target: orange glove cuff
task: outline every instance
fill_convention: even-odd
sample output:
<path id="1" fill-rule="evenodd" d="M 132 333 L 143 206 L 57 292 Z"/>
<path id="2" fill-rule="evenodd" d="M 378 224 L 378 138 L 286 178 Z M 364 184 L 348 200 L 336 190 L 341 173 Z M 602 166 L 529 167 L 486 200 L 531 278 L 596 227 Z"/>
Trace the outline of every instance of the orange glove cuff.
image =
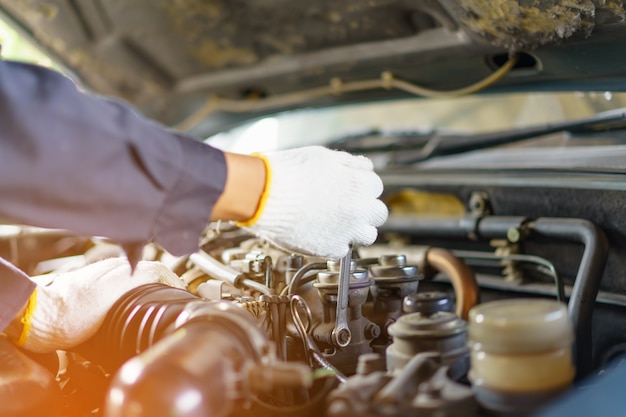
<path id="1" fill-rule="evenodd" d="M 36 307 L 37 301 L 37 290 L 36 287 L 30 296 L 28 302 L 25 312 L 20 321 L 22 324 L 22 330 L 20 335 L 16 343 L 19 346 L 23 346 L 26 342 L 30 329 L 32 321 L 33 314 Z"/>

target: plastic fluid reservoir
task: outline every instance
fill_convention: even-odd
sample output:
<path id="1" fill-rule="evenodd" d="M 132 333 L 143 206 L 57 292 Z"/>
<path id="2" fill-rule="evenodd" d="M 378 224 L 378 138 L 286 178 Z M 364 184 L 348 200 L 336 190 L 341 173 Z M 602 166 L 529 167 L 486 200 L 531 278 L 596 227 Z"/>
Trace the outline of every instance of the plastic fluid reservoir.
<path id="1" fill-rule="evenodd" d="M 506 413 L 523 413 L 535 410 L 568 388 L 574 378 L 575 370 L 572 361 L 572 351 L 573 333 L 565 305 L 556 301 L 541 299 L 514 299 L 489 302 L 476 306 L 470 311 L 468 335 L 471 352 L 471 367 L 469 378 L 474 386 L 478 400 L 485 408 Z"/>

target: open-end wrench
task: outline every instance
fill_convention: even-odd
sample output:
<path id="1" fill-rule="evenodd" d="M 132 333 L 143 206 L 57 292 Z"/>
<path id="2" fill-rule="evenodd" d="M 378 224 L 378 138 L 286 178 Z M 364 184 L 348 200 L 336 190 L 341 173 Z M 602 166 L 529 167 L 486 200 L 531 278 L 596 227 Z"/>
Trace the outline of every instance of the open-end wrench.
<path id="1" fill-rule="evenodd" d="M 333 343 L 337 347 L 344 347 L 348 346 L 351 340 L 351 332 L 348 326 L 348 312 L 349 290 L 351 272 L 352 248 L 350 245 L 348 252 L 340 261 L 340 267 L 338 285 L 336 312 L 335 326 L 331 334 Z"/>

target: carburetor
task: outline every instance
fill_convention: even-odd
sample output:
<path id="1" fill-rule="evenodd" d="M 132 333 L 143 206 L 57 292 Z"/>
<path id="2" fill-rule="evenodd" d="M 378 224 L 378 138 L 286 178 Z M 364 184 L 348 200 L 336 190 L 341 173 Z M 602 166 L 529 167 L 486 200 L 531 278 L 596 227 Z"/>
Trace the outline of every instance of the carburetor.
<path id="1" fill-rule="evenodd" d="M 387 329 L 403 314 L 403 301 L 405 297 L 415 295 L 417 291 L 419 282 L 422 278 L 416 265 L 408 265 L 404 255 L 383 255 L 377 259 L 377 263 L 370 265 L 369 269 L 374 282 L 370 289 L 372 297 L 372 302 L 368 304 L 366 315 L 381 327 L 381 334 L 371 343 L 375 352 L 382 354 L 392 341 Z"/>
<path id="2" fill-rule="evenodd" d="M 363 354 L 372 352 L 370 342 L 380 335 L 380 327 L 375 323 L 362 316 L 362 308 L 368 298 L 370 287 L 373 283 L 366 269 L 357 268 L 357 263 L 353 259 L 350 263 L 350 275 L 348 291 L 347 317 L 348 317 L 347 325 L 351 335 L 350 339 L 345 346 L 336 346 L 332 336 L 335 328 L 339 288 L 340 270 L 340 261 L 328 261 L 327 270 L 321 271 L 317 274 L 317 280 L 312 285 L 317 291 L 323 307 L 320 321 L 313 325 L 311 330 L 313 337 L 332 364 L 344 373 L 350 375 L 355 373 L 358 357 Z"/>

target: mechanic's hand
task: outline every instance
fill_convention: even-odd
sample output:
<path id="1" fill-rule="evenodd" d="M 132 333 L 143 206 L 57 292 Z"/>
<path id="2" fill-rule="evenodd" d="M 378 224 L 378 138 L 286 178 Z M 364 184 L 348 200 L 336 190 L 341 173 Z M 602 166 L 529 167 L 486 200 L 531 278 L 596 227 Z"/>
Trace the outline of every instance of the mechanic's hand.
<path id="1" fill-rule="evenodd" d="M 349 244 L 363 246 L 372 244 L 377 236 L 376 227 L 382 225 L 387 217 L 388 211 L 383 202 L 377 199 L 383 191 L 382 181 L 373 170 L 372 162 L 367 158 L 316 146 L 272 153 L 266 156 L 266 185 L 256 213 L 249 221 L 238 223 L 243 227 L 285 249 L 305 254 L 333 258 L 339 258 L 347 253 Z"/>
<path id="2" fill-rule="evenodd" d="M 21 320 L 23 324 L 22 334 L 17 341 L 17 345 L 22 345 L 25 349 L 36 352 L 47 352 L 59 349 L 67 349 L 85 341 L 95 333 L 102 323 L 108 311 L 123 294 L 140 285 L 151 283 L 163 283 L 174 287 L 185 288 L 183 281 L 165 266 L 157 262 L 140 262 L 131 277 L 129 262 L 124 258 L 113 258 L 97 262 L 70 272 L 45 275 L 32 279 L 39 284 L 31 297 Z"/>

